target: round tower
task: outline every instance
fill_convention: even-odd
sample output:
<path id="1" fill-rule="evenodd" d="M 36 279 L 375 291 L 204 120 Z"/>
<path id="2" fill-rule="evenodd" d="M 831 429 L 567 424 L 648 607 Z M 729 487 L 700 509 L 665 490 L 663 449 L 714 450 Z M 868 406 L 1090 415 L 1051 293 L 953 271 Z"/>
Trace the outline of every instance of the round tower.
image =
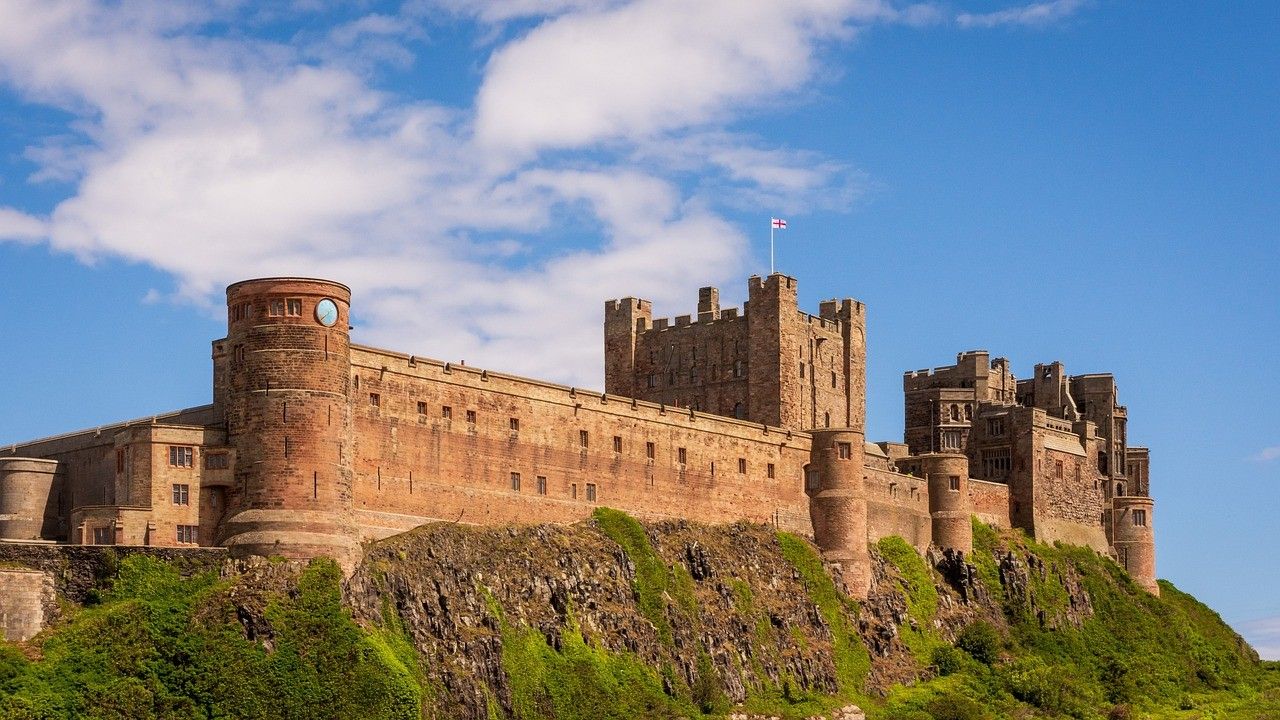
<path id="1" fill-rule="evenodd" d="M 0 458 L 0 539 L 11 540 L 53 540 L 62 535 L 61 521 L 58 504 L 59 487 L 57 482 L 58 460 L 18 457 Z"/>
<path id="2" fill-rule="evenodd" d="M 827 561 L 840 564 L 848 595 L 858 598 L 866 598 L 869 589 L 871 573 L 867 537 L 867 504 L 863 474 L 865 449 L 863 432 L 858 428 L 812 430 L 811 458 L 806 480 L 807 491 L 810 496 L 810 511 L 816 542 Z"/>
<path id="3" fill-rule="evenodd" d="M 1113 544 L 1119 562 L 1131 576 L 1137 584 L 1153 594 L 1160 594 L 1155 572 L 1155 549 L 1153 525 L 1153 512 L 1154 502 L 1152 498 L 1140 496 L 1120 496 L 1113 498 L 1112 527 Z"/>
<path id="4" fill-rule="evenodd" d="M 333 557 L 349 569 L 360 556 L 353 505 L 352 424 L 350 406 L 349 288 L 333 281 L 301 278 L 264 278 L 235 283 L 227 288 L 228 316 L 226 391 L 227 442 L 236 448 L 234 483 L 227 493 L 226 519 L 219 531 L 221 542 L 237 555 L 281 556 L 297 560 L 323 555 Z"/>
<path id="5" fill-rule="evenodd" d="M 932 544 L 937 547 L 961 552 L 968 554 L 972 552 L 972 504 L 969 496 L 968 479 L 968 458 L 962 453 L 932 453 L 920 456 L 921 470 L 927 478 L 932 532 Z"/>

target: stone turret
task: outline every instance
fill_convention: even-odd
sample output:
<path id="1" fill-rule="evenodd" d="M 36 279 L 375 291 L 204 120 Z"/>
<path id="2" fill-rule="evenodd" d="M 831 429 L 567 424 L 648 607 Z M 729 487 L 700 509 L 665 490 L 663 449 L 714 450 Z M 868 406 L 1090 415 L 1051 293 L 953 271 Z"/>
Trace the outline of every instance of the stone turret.
<path id="1" fill-rule="evenodd" d="M 351 369 L 349 335 L 350 290 L 332 281 L 298 278 L 266 278 L 235 283 L 226 289 L 229 312 L 225 388 L 228 443 L 236 448 L 235 479 L 227 494 L 227 511 L 219 539 L 235 553 L 303 559 L 321 555 L 332 556 L 348 568 L 360 557 L 353 506 L 352 428 L 349 395 Z"/>
<path id="2" fill-rule="evenodd" d="M 967 456 L 956 453 L 935 453 L 920 456 L 921 469 L 927 478 L 931 524 L 932 544 L 936 547 L 958 551 L 967 554 L 972 553 L 972 504 L 969 497 Z"/>
<path id="3" fill-rule="evenodd" d="M 855 598 L 866 598 L 870 583 L 870 565 L 867 529 L 867 502 L 863 472 L 865 457 L 864 434 L 860 428 L 819 429 L 813 432 L 811 459 L 806 478 L 806 487 L 810 497 L 810 512 L 816 544 L 821 548 L 825 560 L 840 565 L 847 592 Z"/>
<path id="4" fill-rule="evenodd" d="M 1153 518 L 1154 501 L 1151 497 L 1131 496 L 1121 496 L 1113 499 L 1112 524 L 1112 542 L 1119 562 L 1133 578 L 1136 583 L 1153 594 L 1159 595 L 1159 587 L 1156 581 Z"/>

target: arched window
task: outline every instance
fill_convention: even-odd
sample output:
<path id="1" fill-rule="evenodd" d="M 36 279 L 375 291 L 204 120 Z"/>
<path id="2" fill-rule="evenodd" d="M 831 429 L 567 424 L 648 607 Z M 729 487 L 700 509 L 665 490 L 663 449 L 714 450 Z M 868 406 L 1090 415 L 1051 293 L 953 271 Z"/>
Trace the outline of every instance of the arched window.
<path id="1" fill-rule="evenodd" d="M 830 412 L 825 412 L 824 415 L 824 419 L 825 427 L 830 428 Z"/>
<path id="2" fill-rule="evenodd" d="M 952 404 L 950 407 L 950 417 L 953 422 L 960 420 L 960 410 L 958 405 Z"/>
<path id="3" fill-rule="evenodd" d="M 1122 497 L 1125 495 L 1123 483 L 1116 483 L 1115 494 L 1118 497 Z"/>
<path id="4" fill-rule="evenodd" d="M 734 404 L 733 411 L 733 416 L 737 419 L 745 419 L 745 412 L 743 404 L 740 402 Z"/>
<path id="5" fill-rule="evenodd" d="M 965 420 L 972 420 L 972 406 L 967 404 L 964 407 L 964 414 Z"/>

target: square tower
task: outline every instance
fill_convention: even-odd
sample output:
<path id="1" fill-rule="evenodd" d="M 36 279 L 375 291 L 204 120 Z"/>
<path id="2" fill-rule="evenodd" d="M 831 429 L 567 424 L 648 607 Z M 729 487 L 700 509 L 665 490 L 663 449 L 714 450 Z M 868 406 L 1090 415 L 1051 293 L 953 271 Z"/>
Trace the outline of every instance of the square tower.
<path id="1" fill-rule="evenodd" d="M 775 273 L 765 278 L 748 278 L 748 300 L 741 314 L 736 308 L 720 309 L 718 289 L 710 286 L 699 289 L 698 315 L 652 320 L 648 301 L 627 298 L 607 302 L 605 317 L 606 392 L 776 426 L 801 430 L 830 427 L 863 429 L 865 424 L 865 305 L 852 299 L 824 301 L 817 316 L 799 310 L 796 279 Z"/>

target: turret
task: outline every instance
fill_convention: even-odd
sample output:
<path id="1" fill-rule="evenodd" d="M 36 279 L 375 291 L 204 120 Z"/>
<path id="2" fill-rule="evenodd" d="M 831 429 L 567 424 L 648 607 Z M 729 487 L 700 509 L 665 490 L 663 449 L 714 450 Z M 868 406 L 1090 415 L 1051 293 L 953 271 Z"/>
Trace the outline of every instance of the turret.
<path id="1" fill-rule="evenodd" d="M 350 290 L 332 281 L 297 278 L 266 278 L 235 283 L 226 289 L 229 312 L 225 388 L 228 443 L 236 448 L 234 482 L 227 494 L 227 518 L 220 532 L 220 541 L 238 555 L 280 556 L 298 559 L 329 555 L 349 569 L 359 557 L 353 506 L 352 427 L 349 396 L 351 370 L 349 336 Z"/>
<path id="2" fill-rule="evenodd" d="M 1113 498 L 1112 525 L 1112 542 L 1119 562 L 1139 586 L 1154 594 L 1159 595 L 1159 587 L 1156 581 L 1153 518 L 1154 501 L 1151 497 L 1135 496 L 1121 496 Z"/>
<path id="3" fill-rule="evenodd" d="M 65 535 L 59 507 L 60 484 L 59 464 L 57 460 L 19 457 L 0 458 L 0 540 L 55 540 Z"/>
<path id="4" fill-rule="evenodd" d="M 920 456 L 921 471 L 927 477 L 932 531 L 932 544 L 937 547 L 961 552 L 968 554 L 972 552 L 972 504 L 969 496 L 968 477 L 968 458 L 964 454 L 952 453 L 934 453 Z"/>
<path id="5" fill-rule="evenodd" d="M 652 320 L 652 306 L 650 301 L 629 297 L 606 301 L 604 326 L 605 346 L 605 389 L 608 393 L 637 398 L 635 358 L 637 335 L 649 328 Z"/>
<path id="6" fill-rule="evenodd" d="M 871 573 L 867 541 L 867 503 L 863 473 L 865 449 L 863 432 L 858 428 L 816 429 L 812 434 L 811 458 L 806 477 L 806 488 L 811 500 L 810 511 L 816 543 L 822 551 L 825 560 L 840 565 L 847 593 L 854 598 L 866 598 L 869 589 Z"/>

